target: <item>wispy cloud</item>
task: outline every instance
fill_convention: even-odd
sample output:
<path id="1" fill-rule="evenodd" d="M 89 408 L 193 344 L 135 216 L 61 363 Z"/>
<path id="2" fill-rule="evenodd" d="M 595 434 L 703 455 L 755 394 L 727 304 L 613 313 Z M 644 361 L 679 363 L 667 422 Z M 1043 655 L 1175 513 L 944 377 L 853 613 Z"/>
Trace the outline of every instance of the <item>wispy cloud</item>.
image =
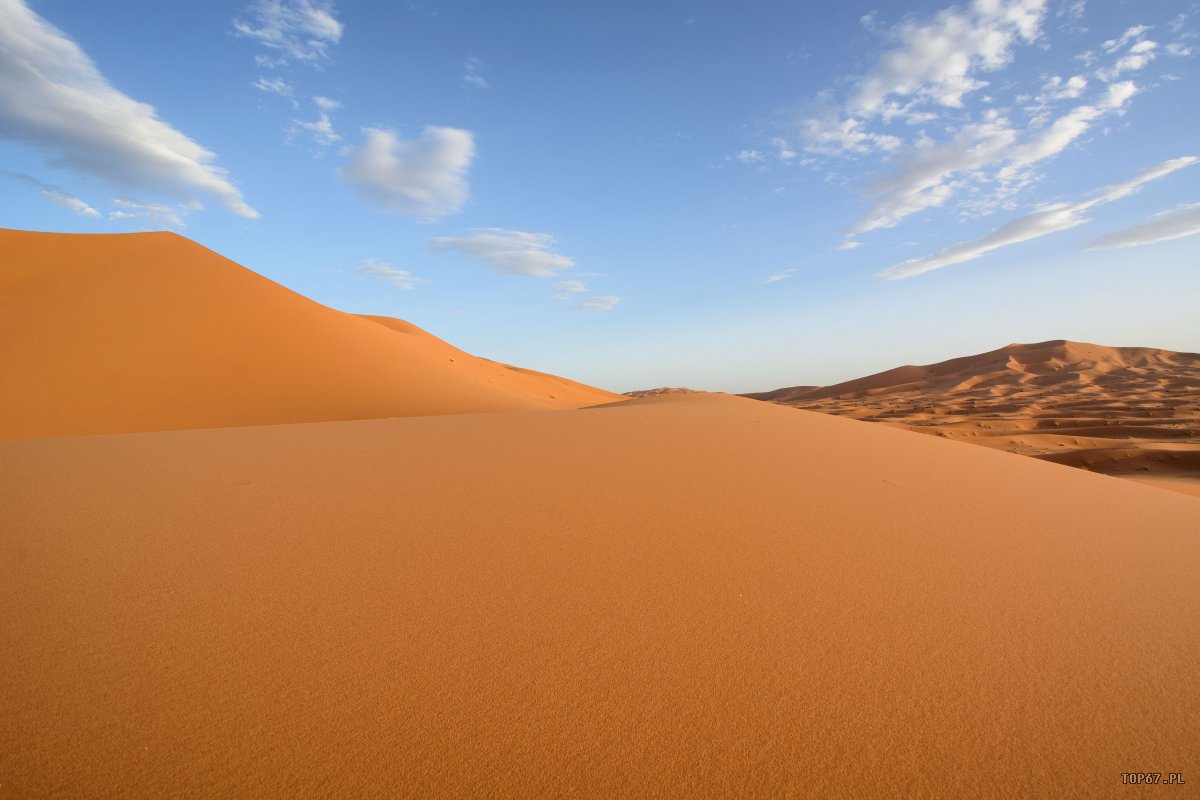
<path id="1" fill-rule="evenodd" d="M 393 131 L 380 128 L 363 128 L 365 141 L 353 151 L 350 163 L 338 170 L 339 176 L 352 187 L 363 201 L 382 210 L 432 220 L 459 210 L 467 200 L 469 192 L 466 176 L 474 155 L 474 140 L 471 132 L 455 128 L 426 126 L 418 139 L 403 139 Z"/>
<path id="2" fill-rule="evenodd" d="M 599 295 L 582 298 L 573 308 L 583 310 L 610 311 L 620 302 L 622 298 L 618 296 L 608 295 Z"/>
<path id="3" fill-rule="evenodd" d="M 470 256 L 503 274 L 540 278 L 553 278 L 560 271 L 574 266 L 573 260 L 554 251 L 556 243 L 553 235 L 496 228 L 473 229 L 468 235 L 429 238 L 428 243 L 432 246 L 441 249 L 459 251 Z"/>
<path id="4" fill-rule="evenodd" d="M 965 95 L 988 86 L 978 75 L 999 70 L 1011 61 L 1013 46 L 1018 42 L 1030 43 L 1038 36 L 1045 11 L 1045 0 L 976 0 L 967 9 L 951 7 L 936 14 L 931 20 L 904 22 L 892 32 L 899 44 L 882 55 L 876 65 L 859 83 L 847 106 L 849 114 L 860 117 L 879 114 L 889 98 L 915 98 L 945 107 L 961 108 Z"/>
<path id="5" fill-rule="evenodd" d="M 329 112 L 342 108 L 342 102 L 323 96 L 314 96 L 312 99 L 314 104 L 322 111 Z"/>
<path id="6" fill-rule="evenodd" d="M 1088 222 L 1083 213 L 1094 207 L 1128 196 L 1145 184 L 1200 161 L 1197 157 L 1187 156 L 1163 162 L 1144 169 L 1127 181 L 1103 188 L 1089 199 L 1074 203 L 1058 203 L 1042 207 L 1005 225 L 977 240 L 956 244 L 930 256 L 909 260 L 878 273 L 878 277 L 891 280 L 911 277 L 948 266 L 974 260 L 997 249 L 1075 227 Z"/>
<path id="7" fill-rule="evenodd" d="M 240 36 L 252 39 L 268 49 L 269 54 L 260 55 L 255 59 L 260 66 L 276 67 L 295 62 L 317 65 L 329 58 L 329 49 L 340 41 L 344 30 L 343 24 L 337 19 L 335 6 L 331 0 L 257 0 L 245 8 L 243 16 L 235 18 L 232 23 L 234 31 Z"/>
<path id="8" fill-rule="evenodd" d="M 481 74 L 482 66 L 482 61 L 473 56 L 467 58 L 464 63 L 462 79 L 466 84 L 478 89 L 485 89 L 489 88 L 490 84 Z"/>
<path id="9" fill-rule="evenodd" d="M 949 197 L 963 185 L 962 173 L 980 169 L 1000 159 L 1016 141 L 1017 135 L 1004 118 L 994 113 L 987 122 L 965 126 L 949 141 L 938 143 L 928 140 L 922 142 L 901 161 L 896 172 L 869 185 L 866 193 L 875 200 L 872 209 L 848 232 L 852 236 L 878 229 L 893 227 L 902 220 L 925 209 L 943 205 Z"/>
<path id="10" fill-rule="evenodd" d="M 152 106 L 136 101 L 112 87 L 82 49 L 66 35 L 33 12 L 23 0 L 5 0 L 0 3 L 0 137 L 20 141 L 52 154 L 56 164 L 118 185 L 161 193 L 187 203 L 197 203 L 200 195 L 214 196 L 223 207 L 244 217 L 255 218 L 259 213 L 247 204 L 224 170 L 214 165 L 215 155 L 160 119 Z"/>
<path id="11" fill-rule="evenodd" d="M 99 218 L 101 214 L 84 201 L 59 187 L 45 183 L 26 174 L 17 172 L 0 171 L 0 175 L 7 177 L 38 189 L 44 198 L 86 217 Z"/>
<path id="12" fill-rule="evenodd" d="M 323 146 L 331 145 L 341 140 L 342 136 L 333 128 L 332 120 L 327 112 L 321 112 L 315 121 L 292 120 L 292 126 L 289 130 L 289 134 L 294 134 L 302 131 L 310 134 L 317 144 Z"/>
<path id="13" fill-rule="evenodd" d="M 397 268 L 387 262 L 375 259 L 366 259 L 354 268 L 354 272 L 364 277 L 386 282 L 397 288 L 404 290 L 411 290 L 418 285 L 429 283 L 428 281 L 414 276 L 410 271 Z"/>
<path id="14" fill-rule="evenodd" d="M 1045 82 L 1036 100 L 1041 104 L 1068 99 L 1075 99 L 1081 96 L 1088 83 L 1085 77 L 1078 75 L 1072 76 L 1065 80 L 1060 76 L 1054 75 Z"/>
<path id="15" fill-rule="evenodd" d="M 782 281 L 793 277 L 796 272 L 796 268 L 788 268 L 772 274 L 763 279 L 762 284 L 770 284 Z"/>
<path id="16" fill-rule="evenodd" d="M 587 287 L 583 281 L 577 280 L 563 280 L 556 284 L 555 291 L 553 296 L 557 299 L 572 299 L 575 294 L 586 293 Z"/>
<path id="17" fill-rule="evenodd" d="M 1200 234 L 1200 203 L 1187 205 L 1180 209 L 1160 213 L 1145 222 L 1098 238 L 1089 245 L 1088 250 L 1135 247 Z"/>
<path id="18" fill-rule="evenodd" d="M 1158 43 L 1144 37 L 1149 30 L 1149 26 L 1140 25 L 1129 28 L 1120 38 L 1105 42 L 1102 48 L 1108 54 L 1122 53 L 1112 65 L 1098 69 L 1095 74 L 1103 81 L 1112 81 L 1124 73 L 1141 70 L 1156 58 Z"/>
<path id="19" fill-rule="evenodd" d="M 295 91 L 293 86 L 283 79 L 278 77 L 269 79 L 260 75 L 251 85 L 256 88 L 267 93 L 276 95 L 287 100 L 294 106 L 298 106 L 295 96 Z"/>
<path id="20" fill-rule="evenodd" d="M 1138 88 L 1131 80 L 1109 85 L 1104 95 L 1094 104 L 1084 104 L 1077 106 L 1057 119 L 1048 127 L 1034 135 L 1007 154 L 1007 165 L 998 173 L 1001 180 L 1015 176 L 1019 170 L 1058 154 L 1087 131 L 1102 116 L 1109 113 L 1121 113 L 1130 99 L 1137 93 Z"/>
<path id="21" fill-rule="evenodd" d="M 108 219 L 119 220 L 139 220 L 145 225 L 155 229 L 170 228 L 186 228 L 184 217 L 189 210 L 185 208 L 173 208 L 164 204 L 145 203 L 115 198 L 111 201 L 117 209 L 108 213 Z"/>

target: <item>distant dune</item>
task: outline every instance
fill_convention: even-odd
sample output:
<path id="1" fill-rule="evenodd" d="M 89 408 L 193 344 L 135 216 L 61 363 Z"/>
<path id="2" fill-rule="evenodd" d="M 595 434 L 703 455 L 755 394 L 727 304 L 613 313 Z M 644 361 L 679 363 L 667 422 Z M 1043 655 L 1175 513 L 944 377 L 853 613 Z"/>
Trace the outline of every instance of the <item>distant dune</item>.
<path id="1" fill-rule="evenodd" d="M 827 387 L 792 387 L 744 396 L 812 410 L 886 423 L 929 434 L 1005 450 L 1107 474 L 1141 478 L 1162 486 L 1190 492 L 1200 491 L 1200 354 L 1133 347 L 1112 347 L 1058 340 L 1034 344 L 1014 344 L 994 351 L 925 366 L 905 366 Z"/>
<path id="2" fill-rule="evenodd" d="M 0 230 L 0 356 L 6 386 L 0 394 L 0 438 L 55 436 L 402 416 L 577 407 L 616 399 L 620 396 L 560 378 L 475 358 L 402 321 L 347 314 L 319 305 L 175 234 L 71 235 Z"/>
<path id="3" fill-rule="evenodd" d="M 674 394 L 561 413 L 503 413 L 0 442 L 0 552 L 6 568 L 0 586 L 0 786 L 12 797 L 788 797 L 937 798 L 1124 797 L 1121 771 L 1182 771 L 1189 784 L 1199 777 L 1200 500 L 985 449 L 718 394 Z"/>

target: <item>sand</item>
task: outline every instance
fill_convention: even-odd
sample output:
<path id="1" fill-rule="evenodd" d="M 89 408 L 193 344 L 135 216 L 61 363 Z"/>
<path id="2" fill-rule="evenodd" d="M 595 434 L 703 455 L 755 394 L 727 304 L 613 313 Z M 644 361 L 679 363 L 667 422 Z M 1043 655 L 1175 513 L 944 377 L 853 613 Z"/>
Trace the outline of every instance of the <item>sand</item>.
<path id="1" fill-rule="evenodd" d="M 1200 355 L 1148 348 L 1112 347 L 1058 340 L 1036 344 L 1015 344 L 987 353 L 924 366 L 907 366 L 829 387 L 799 386 L 746 395 L 752 398 L 901 427 L 905 429 L 1035 457 L 1104 474 L 1145 478 L 1144 483 L 1194 494 L 1200 492 Z"/>
<path id="2" fill-rule="evenodd" d="M 965 447 L 904 431 L 724 395 L 675 394 L 571 411 L 491 413 L 0 442 L 0 797 L 797 797 L 932 798 L 1129 797 L 1122 771 L 1182 772 L 1188 785 L 1136 791 L 1194 797 L 1200 780 L 1200 500 L 986 448 Z"/>
<path id="3" fill-rule="evenodd" d="M 321 306 L 175 235 L 74 236 L 0 231 L 0 344 L 6 384 L 0 395 L 0 731 L 0 798 L 781 797 L 943 798 L 1129 797 L 1121 772 L 1180 772 L 1189 783 L 1162 791 L 1183 798 L 1200 785 L 1200 499 L 1158 488 L 1187 478 L 1159 469 L 1144 485 L 1003 452 L 727 395 L 662 390 L 634 400 L 557 377 L 470 356 L 401 319 L 350 315 Z M 970 423 L 982 437 L 1071 437 L 1095 464 L 1129 465 L 1128 437 L 1154 442 L 1158 459 L 1191 464 L 1190 383 L 1161 383 L 1166 364 L 1184 370 L 1183 354 L 1077 353 L 1063 355 L 1123 364 L 1064 381 L 1053 353 L 1042 362 L 1009 352 L 992 378 L 974 380 L 989 364 L 966 364 L 963 408 L 991 404 L 998 421 Z M 936 385 L 928 367 L 825 398 L 830 404 L 888 397 L 894 382 Z M 891 406 L 891 423 L 914 426 L 948 412 Z M 1117 380 L 1124 396 L 1151 389 L 1155 406 L 1115 408 Z M 1062 410 L 1020 414 L 1051 387 Z M 1104 407 L 1062 401 L 1071 385 Z"/>
<path id="4" fill-rule="evenodd" d="M 436 414 L 576 407 L 617 399 L 618 395 L 559 378 L 472 357 L 404 321 L 346 314 L 315 303 L 176 234 L 73 235 L 0 230 L 0 357 L 6 385 L 0 395 L 0 439 L 181 429 Z"/>

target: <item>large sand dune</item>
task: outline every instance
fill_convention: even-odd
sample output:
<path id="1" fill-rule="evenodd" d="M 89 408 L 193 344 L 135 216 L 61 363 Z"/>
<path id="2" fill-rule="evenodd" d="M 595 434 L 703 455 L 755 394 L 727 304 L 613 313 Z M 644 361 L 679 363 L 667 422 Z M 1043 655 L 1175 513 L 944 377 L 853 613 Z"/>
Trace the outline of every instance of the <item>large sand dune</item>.
<path id="1" fill-rule="evenodd" d="M 828 387 L 801 386 L 745 395 L 756 399 L 894 425 L 929 434 L 1034 456 L 1096 472 L 1145 479 L 1179 491 L 1200 492 L 1200 354 L 1132 347 L 1111 347 L 1060 340 L 1034 344 L 1015 344 L 990 352 L 925 366 L 906 366 Z"/>
<path id="2" fill-rule="evenodd" d="M 1183 798 L 1200 786 L 1200 500 L 1034 460 L 734 397 L 683 393 L 560 413 L 497 413 L 0 442 L 0 720 L 0 795 L 16 797 L 612 797 L 1113 798 L 1153 792 Z M 1138 788 L 1121 784 L 1127 771 L 1183 772 L 1186 786 Z"/>
<path id="3" fill-rule="evenodd" d="M 312 302 L 176 234 L 66 235 L 0 229 L 0 356 L 5 389 L 0 394 L 0 438 L 71 435 L 546 408 L 571 408 L 615 399 L 617 395 L 563 379 L 475 358 L 400 320 L 348 315 Z"/>

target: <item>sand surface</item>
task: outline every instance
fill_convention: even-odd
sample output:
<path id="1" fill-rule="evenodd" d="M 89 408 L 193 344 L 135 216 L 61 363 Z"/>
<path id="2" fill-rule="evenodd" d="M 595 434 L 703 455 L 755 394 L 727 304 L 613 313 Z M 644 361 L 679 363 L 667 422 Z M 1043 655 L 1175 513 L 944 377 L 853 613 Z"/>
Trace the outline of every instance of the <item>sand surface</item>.
<path id="1" fill-rule="evenodd" d="M 0 362 L 4 369 L 4 391 L 0 392 L 0 439 L 549 408 L 571 408 L 618 399 L 617 395 L 564 379 L 472 357 L 404 321 L 378 317 L 360 317 L 324 307 L 173 233 L 73 235 L 0 230 Z"/>
<path id="2" fill-rule="evenodd" d="M 1196 796 L 1200 777 L 1200 500 L 1010 454 L 734 397 L 686 393 L 573 411 L 474 414 L 0 442 L 0 797 L 646 797 L 1079 798 Z M 1130 787 L 1120 782 L 1125 771 L 1183 772 L 1186 787 Z"/>
<path id="3" fill-rule="evenodd" d="M 829 387 L 798 386 L 745 396 L 811 410 L 893 425 L 919 432 L 1030 456 L 1110 475 L 1147 478 L 1149 484 L 1191 493 L 1200 492 L 1200 354 L 1132 347 L 1118 348 L 1060 340 L 1030 345 L 1011 345 L 996 351 L 925 366 L 907 366 Z"/>

